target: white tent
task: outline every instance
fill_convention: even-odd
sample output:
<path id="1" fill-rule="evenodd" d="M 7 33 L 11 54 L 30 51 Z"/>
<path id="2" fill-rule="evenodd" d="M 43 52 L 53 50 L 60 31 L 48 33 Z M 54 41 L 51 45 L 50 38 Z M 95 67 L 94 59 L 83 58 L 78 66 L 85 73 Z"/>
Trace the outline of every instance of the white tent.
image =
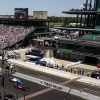
<path id="1" fill-rule="evenodd" d="M 46 61 L 48 63 L 52 64 L 56 64 L 55 60 L 53 59 L 55 58 L 44 58 L 39 61 Z"/>
<path id="2" fill-rule="evenodd" d="M 74 63 L 68 64 L 67 63 L 66 67 L 75 67 L 83 62 L 79 61 Z"/>

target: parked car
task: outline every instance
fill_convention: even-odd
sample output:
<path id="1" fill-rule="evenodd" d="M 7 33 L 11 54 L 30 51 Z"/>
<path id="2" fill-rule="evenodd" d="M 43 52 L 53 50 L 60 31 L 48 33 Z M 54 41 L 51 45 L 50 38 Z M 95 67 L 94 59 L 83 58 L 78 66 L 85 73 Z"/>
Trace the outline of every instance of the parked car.
<path id="1" fill-rule="evenodd" d="M 94 78 L 100 79 L 100 70 L 96 70 L 91 73 L 91 77 Z"/>
<path id="2" fill-rule="evenodd" d="M 39 65 L 40 64 L 41 64 L 40 60 L 41 59 L 37 60 L 35 64 Z"/>
<path id="3" fill-rule="evenodd" d="M 42 66 L 46 66 L 47 62 L 45 61 L 40 61 L 40 65 Z"/>
<path id="4" fill-rule="evenodd" d="M 20 79 L 13 77 L 9 77 L 9 81 L 16 83 L 18 83 L 23 84 L 23 83 Z"/>
<path id="5" fill-rule="evenodd" d="M 29 91 L 29 87 L 26 86 L 22 84 L 16 83 L 14 83 L 14 87 L 22 90 L 28 92 Z"/>

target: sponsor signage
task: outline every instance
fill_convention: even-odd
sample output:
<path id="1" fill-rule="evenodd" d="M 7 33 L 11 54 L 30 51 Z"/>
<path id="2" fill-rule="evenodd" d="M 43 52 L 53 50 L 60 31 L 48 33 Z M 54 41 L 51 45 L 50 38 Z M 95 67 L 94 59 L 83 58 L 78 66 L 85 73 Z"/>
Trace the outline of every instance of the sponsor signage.
<path id="1" fill-rule="evenodd" d="M 47 87 L 52 88 L 58 90 L 60 90 L 60 92 L 63 88 L 64 87 L 58 86 L 55 84 L 48 82 L 44 81 L 40 81 L 41 85 L 43 85 Z"/>
<path id="2" fill-rule="evenodd" d="M 70 88 L 67 87 L 59 84 L 54 83 L 44 80 L 38 78 L 32 77 L 19 73 L 15 73 L 14 76 L 17 76 L 18 78 L 18 76 L 23 79 L 31 81 L 46 87 L 48 87 L 59 91 L 68 92 Z"/>

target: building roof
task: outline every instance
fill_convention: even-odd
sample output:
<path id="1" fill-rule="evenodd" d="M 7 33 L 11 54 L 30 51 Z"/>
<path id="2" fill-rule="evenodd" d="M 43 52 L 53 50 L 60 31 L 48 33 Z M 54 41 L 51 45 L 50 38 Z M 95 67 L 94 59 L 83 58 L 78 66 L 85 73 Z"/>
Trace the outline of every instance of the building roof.
<path id="1" fill-rule="evenodd" d="M 59 52 L 66 52 L 67 53 L 80 55 L 85 56 L 96 57 L 100 57 L 100 55 L 96 54 L 98 55 L 89 53 L 77 52 L 72 50 L 66 49 L 58 49 Z"/>
<path id="2" fill-rule="evenodd" d="M 80 31 L 82 31 L 92 32 L 96 32 L 100 33 L 100 29 L 93 29 L 81 28 L 75 28 L 63 27 L 55 27 L 55 29 L 67 30 Z"/>
<path id="3" fill-rule="evenodd" d="M 59 43 L 61 43 L 71 44 L 78 45 L 86 46 L 95 47 L 99 47 L 100 49 L 100 42 L 95 41 L 91 41 L 81 40 L 69 40 L 59 39 Z"/>

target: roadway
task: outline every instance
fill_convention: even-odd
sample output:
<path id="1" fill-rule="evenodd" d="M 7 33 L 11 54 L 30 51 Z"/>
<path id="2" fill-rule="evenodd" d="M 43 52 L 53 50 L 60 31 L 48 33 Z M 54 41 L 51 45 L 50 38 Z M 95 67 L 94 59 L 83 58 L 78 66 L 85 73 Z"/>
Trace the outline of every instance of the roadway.
<path id="1" fill-rule="evenodd" d="M 17 70 L 18 68 L 17 72 L 21 73 L 34 77 L 48 81 L 55 83 L 59 83 L 64 82 L 70 80 L 68 79 L 67 79 L 55 76 L 40 72 L 35 71 L 28 69 L 27 69 L 17 66 Z M 78 82 L 74 81 L 76 82 L 69 83 L 71 84 L 63 85 L 74 89 L 83 91 L 97 96 L 100 96 L 99 92 L 100 94 L 100 87 L 97 87 L 94 85 L 87 84 Z"/>
<path id="2" fill-rule="evenodd" d="M 31 95 L 34 94 L 34 96 L 32 98 L 28 99 L 28 100 L 74 100 L 72 99 L 77 100 L 86 100 L 81 98 L 80 98 L 76 96 L 70 95 L 69 93 L 69 95 L 66 93 L 60 91 L 54 90 L 49 89 L 49 91 L 46 92 L 45 90 L 48 90 L 48 88 L 45 87 L 37 84 L 35 83 L 34 83 L 21 79 L 25 85 L 29 87 L 30 91 L 29 92 L 25 92 L 21 90 L 14 88 L 13 83 L 9 81 L 8 77 L 6 77 L 5 80 L 5 93 L 7 94 L 11 94 L 15 96 L 16 98 L 18 96 L 19 99 L 18 100 L 27 100 L 27 99 L 26 99 L 27 95 Z M 24 97 L 25 95 L 25 99 L 21 97 Z M 1 79 L 0 77 L 0 81 L 1 83 Z M 1 89 L 1 84 L 0 87 Z M 38 93 L 41 92 L 40 94 Z M 44 90 L 45 92 L 43 92 Z"/>
<path id="3" fill-rule="evenodd" d="M 13 83 L 9 82 L 8 77 L 6 77 L 5 80 L 5 92 L 11 94 L 12 94 L 17 97 L 18 94 L 18 98 L 21 98 L 18 100 L 24 100 L 23 96 L 24 97 L 25 95 L 25 100 L 34 100 L 32 99 L 37 100 L 86 100 L 79 97 L 63 92 L 56 90 L 51 89 L 40 85 L 33 82 L 22 79 L 21 79 L 24 83 L 24 84 L 30 88 L 30 91 L 28 92 L 24 92 L 21 90 L 14 88 Z M 51 75 L 40 72 L 35 71 L 28 69 L 27 69 L 17 66 L 17 72 L 20 73 L 34 77 L 48 81 L 55 83 L 59 83 L 58 84 L 65 82 L 70 80 L 68 79 L 67 79 Z M 98 96 L 100 96 L 100 87 L 92 86 L 94 85 L 90 86 L 89 84 L 86 84 L 78 82 L 73 82 L 64 86 L 72 88 L 79 90 L 83 89 L 82 90 L 82 91 L 97 95 Z M 33 96 L 28 99 L 26 99 L 28 95 L 31 96 Z M 1 79 L 0 77 L 0 81 L 1 83 Z"/>

